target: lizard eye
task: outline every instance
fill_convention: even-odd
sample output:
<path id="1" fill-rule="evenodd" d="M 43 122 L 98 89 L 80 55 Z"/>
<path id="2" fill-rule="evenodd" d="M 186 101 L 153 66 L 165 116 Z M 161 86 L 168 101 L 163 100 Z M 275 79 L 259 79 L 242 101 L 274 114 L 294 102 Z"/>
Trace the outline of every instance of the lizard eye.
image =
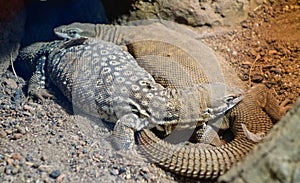
<path id="1" fill-rule="evenodd" d="M 226 97 L 224 100 L 225 103 L 232 103 L 234 99 L 234 97 L 232 96 L 228 96 L 230 97 Z"/>
<path id="2" fill-rule="evenodd" d="M 78 32 L 79 34 L 79 31 L 75 29 L 69 29 L 71 30 L 67 30 L 69 31 L 67 32 L 70 37 L 75 38 L 79 36 Z"/>

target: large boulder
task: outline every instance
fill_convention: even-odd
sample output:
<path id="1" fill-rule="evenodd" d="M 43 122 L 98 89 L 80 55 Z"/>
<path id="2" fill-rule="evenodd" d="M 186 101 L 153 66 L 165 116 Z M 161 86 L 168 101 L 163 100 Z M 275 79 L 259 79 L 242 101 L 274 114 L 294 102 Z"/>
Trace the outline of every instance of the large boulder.
<path id="1" fill-rule="evenodd" d="M 131 3 L 131 8 L 128 15 L 120 16 L 119 22 L 122 23 L 135 20 L 142 19 L 161 19 L 174 21 L 185 24 L 193 26 L 228 26 L 237 24 L 246 19 L 249 12 L 251 11 L 264 1 L 260 0 L 216 0 L 157 0 L 132 0 Z M 107 0 L 103 0 L 106 6 L 107 11 L 109 11 L 111 16 L 117 16 L 118 12 L 110 8 L 112 3 L 119 4 L 123 3 L 124 5 L 124 0 L 115 0 L 111 3 Z M 128 5 L 122 7 L 128 8 Z M 125 1 L 129 3 L 131 2 Z"/>
<path id="2" fill-rule="evenodd" d="M 300 182 L 300 143 L 299 139 L 300 129 L 300 97 L 293 108 L 285 115 L 281 121 L 272 128 L 270 132 L 265 138 L 263 142 L 256 146 L 252 153 L 247 156 L 244 161 L 241 162 L 227 173 L 219 178 L 219 182 L 241 183 L 264 182 Z"/>
<path id="3" fill-rule="evenodd" d="M 22 37 L 24 33 L 24 28 L 26 16 L 23 0 L 12 0 L 8 1 L 1 1 L 0 6 L 0 51 L 1 55 L 0 60 L 0 76 L 7 69 L 10 64 L 10 62 L 14 61 L 17 56 L 21 41 Z"/>

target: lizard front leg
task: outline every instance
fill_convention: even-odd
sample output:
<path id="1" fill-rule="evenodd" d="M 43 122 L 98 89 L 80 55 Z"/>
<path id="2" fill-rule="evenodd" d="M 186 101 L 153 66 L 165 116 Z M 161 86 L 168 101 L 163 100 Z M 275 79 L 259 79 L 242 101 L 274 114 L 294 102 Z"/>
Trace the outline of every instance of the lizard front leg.
<path id="1" fill-rule="evenodd" d="M 36 97 L 42 101 L 44 100 L 44 97 L 52 98 L 53 97 L 45 88 L 45 81 L 46 79 L 45 72 L 46 56 L 41 56 L 37 61 L 36 69 L 29 81 L 28 90 L 28 94 L 33 97 Z"/>
<path id="2" fill-rule="evenodd" d="M 139 118 L 136 114 L 131 113 L 123 116 L 116 122 L 112 135 L 110 135 L 107 139 L 116 150 L 130 150 L 134 153 L 134 148 L 133 150 L 135 140 L 134 139 L 134 132 L 138 130 L 140 130 L 148 124 L 147 120 Z"/>

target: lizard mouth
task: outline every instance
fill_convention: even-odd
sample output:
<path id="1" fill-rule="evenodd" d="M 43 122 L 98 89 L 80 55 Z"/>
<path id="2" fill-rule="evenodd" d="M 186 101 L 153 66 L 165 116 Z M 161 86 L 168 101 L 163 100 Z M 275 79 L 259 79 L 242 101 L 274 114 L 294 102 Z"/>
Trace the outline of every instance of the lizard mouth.
<path id="1" fill-rule="evenodd" d="M 65 39 L 69 39 L 69 36 L 65 33 L 60 32 L 56 31 L 54 31 L 55 34 L 60 37 Z"/>
<path id="2" fill-rule="evenodd" d="M 224 114 L 229 110 L 238 104 L 244 97 L 244 95 L 242 94 L 238 95 L 229 95 L 224 98 L 222 103 L 224 104 L 218 106 L 214 108 L 208 108 L 205 112 L 213 118 Z"/>

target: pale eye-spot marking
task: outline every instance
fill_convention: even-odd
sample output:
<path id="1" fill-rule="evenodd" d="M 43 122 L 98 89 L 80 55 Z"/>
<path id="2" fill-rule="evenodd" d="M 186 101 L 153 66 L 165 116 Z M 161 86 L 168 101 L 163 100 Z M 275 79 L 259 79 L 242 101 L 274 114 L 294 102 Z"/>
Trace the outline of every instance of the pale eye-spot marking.
<path id="1" fill-rule="evenodd" d="M 147 92 L 146 97 L 150 99 L 153 98 L 154 95 L 152 93 L 148 93 Z"/>
<path id="2" fill-rule="evenodd" d="M 147 106 L 148 106 L 149 102 L 145 100 L 142 100 L 141 103 L 142 105 Z"/>
<path id="3" fill-rule="evenodd" d="M 140 82 L 139 80 L 139 85 L 143 86 L 147 85 L 147 82 L 143 80 L 141 80 Z"/>
<path id="4" fill-rule="evenodd" d="M 96 81 L 96 87 L 99 87 L 103 85 L 104 84 L 103 80 L 99 79 Z"/>
<path id="5" fill-rule="evenodd" d="M 113 75 L 116 76 L 120 76 L 120 73 L 118 72 L 114 72 Z"/>
<path id="6" fill-rule="evenodd" d="M 100 62 L 100 64 L 102 67 L 107 66 L 109 65 L 105 62 Z"/>
<path id="7" fill-rule="evenodd" d="M 107 84 L 108 83 L 111 83 L 113 79 L 114 78 L 110 75 L 108 75 L 105 80 Z"/>
<path id="8" fill-rule="evenodd" d="M 84 50 L 82 57 L 87 57 L 91 56 L 92 52 L 90 50 L 86 50 L 85 52 Z"/>
<path id="9" fill-rule="evenodd" d="M 147 93 L 149 92 L 149 89 L 147 88 L 142 88 L 142 92 Z"/>
<path id="10" fill-rule="evenodd" d="M 135 81 L 139 78 L 138 77 L 134 75 L 135 76 L 131 76 L 130 79 L 131 81 Z"/>
<path id="11" fill-rule="evenodd" d="M 134 96 L 136 99 L 141 99 L 142 97 L 141 93 L 135 93 Z"/>
<path id="12" fill-rule="evenodd" d="M 100 53 L 101 55 L 105 55 L 109 54 L 109 51 L 107 50 L 101 50 Z"/>
<path id="13" fill-rule="evenodd" d="M 166 96 L 167 94 L 167 92 L 165 91 L 161 91 L 159 94 L 162 96 Z"/>
<path id="14" fill-rule="evenodd" d="M 124 75 L 128 76 L 132 75 L 132 71 L 128 70 L 126 70 L 125 72 L 124 70 Z"/>
<path id="15" fill-rule="evenodd" d="M 119 62 L 115 60 L 113 60 L 108 63 L 113 66 L 119 65 Z"/>
<path id="16" fill-rule="evenodd" d="M 141 88 L 140 87 L 136 85 L 133 85 L 131 86 L 133 91 L 137 91 Z"/>
<path id="17" fill-rule="evenodd" d="M 111 60 L 115 60 L 117 57 L 114 55 L 110 55 L 107 57 Z"/>
<path id="18" fill-rule="evenodd" d="M 122 93 L 128 93 L 128 89 L 126 87 L 122 87 L 121 90 Z"/>
<path id="19" fill-rule="evenodd" d="M 94 57 L 92 60 L 92 64 L 95 65 L 95 64 L 100 62 L 100 61 L 99 57 Z"/>
<path id="20" fill-rule="evenodd" d="M 111 68 L 107 67 L 104 67 L 102 70 L 102 74 L 106 74 L 111 72 Z"/>
<path id="21" fill-rule="evenodd" d="M 104 63 L 105 62 L 109 59 L 106 57 L 101 57 L 101 59 Z"/>
<path id="22" fill-rule="evenodd" d="M 125 81 L 125 78 L 121 77 L 117 77 L 116 80 L 118 83 L 121 83 Z"/>

